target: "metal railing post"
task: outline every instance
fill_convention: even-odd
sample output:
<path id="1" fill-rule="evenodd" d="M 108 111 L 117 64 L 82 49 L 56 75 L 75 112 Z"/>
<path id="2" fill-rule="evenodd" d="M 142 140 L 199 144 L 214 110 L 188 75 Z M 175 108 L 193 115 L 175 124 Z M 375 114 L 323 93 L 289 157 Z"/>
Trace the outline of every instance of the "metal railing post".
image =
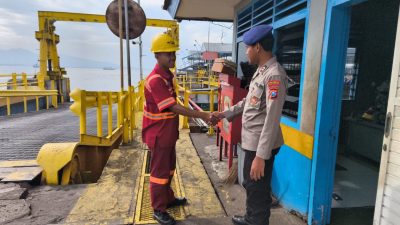
<path id="1" fill-rule="evenodd" d="M 97 135 L 98 137 L 102 137 L 103 136 L 102 127 L 102 94 L 101 92 L 97 92 Z"/>
<path id="2" fill-rule="evenodd" d="M 56 95 L 54 96 L 52 96 L 52 106 L 56 108 L 57 108 L 58 96 Z M 53 80 L 51 80 L 51 90 L 55 90 L 56 89 L 55 86 L 55 81 Z"/>
<path id="3" fill-rule="evenodd" d="M 121 93 L 120 91 L 117 95 L 117 102 L 118 106 L 117 113 L 117 125 L 118 127 L 122 125 L 122 108 L 121 97 Z"/>
<path id="4" fill-rule="evenodd" d="M 108 94 L 108 135 L 111 136 L 112 134 L 113 127 L 112 126 L 113 121 L 112 112 L 112 107 L 113 103 L 112 98 L 112 94 L 110 91 Z"/>
<path id="5" fill-rule="evenodd" d="M 7 115 L 10 116 L 11 114 L 11 108 L 10 97 L 6 97 L 7 111 Z"/>
<path id="6" fill-rule="evenodd" d="M 53 96 L 55 100 L 54 104 L 54 108 L 56 108 L 57 110 L 58 106 L 58 102 L 57 97 L 58 99 L 58 94 L 57 93 L 54 95 Z"/>
<path id="7" fill-rule="evenodd" d="M 139 100 L 138 109 L 139 111 L 143 111 L 144 107 L 144 98 L 145 100 L 144 93 L 144 83 L 147 81 L 143 80 L 139 82 L 138 92 Z"/>
<path id="8" fill-rule="evenodd" d="M 127 93 L 122 92 L 122 113 L 123 131 L 123 143 L 125 144 L 129 143 L 130 134 L 129 127 L 130 123 L 129 118 L 129 99 Z M 129 87 L 128 88 L 129 90 Z"/>
<path id="9" fill-rule="evenodd" d="M 87 91 L 83 90 L 80 92 L 81 96 L 80 100 L 81 98 L 80 115 L 80 133 L 81 137 L 86 134 L 86 110 L 87 106 L 86 97 L 86 92 Z"/>
<path id="10" fill-rule="evenodd" d="M 39 97 L 37 96 L 35 97 L 36 101 L 36 111 L 39 111 Z"/>
<path id="11" fill-rule="evenodd" d="M 22 73 L 22 77 L 23 85 L 25 89 L 26 90 L 28 86 L 27 78 L 27 74 L 26 73 Z"/>
<path id="12" fill-rule="evenodd" d="M 24 109 L 24 113 L 27 113 L 28 109 L 27 111 L 27 97 L 23 97 Z"/>
<path id="13" fill-rule="evenodd" d="M 211 89 L 210 92 L 210 105 L 209 110 L 210 108 L 210 113 L 214 112 L 214 89 Z M 208 135 L 214 135 L 214 130 L 212 126 L 211 125 L 209 126 Z"/>
<path id="14" fill-rule="evenodd" d="M 135 105 L 136 99 L 135 87 L 133 86 L 131 87 L 130 88 L 130 93 L 131 97 L 130 99 L 131 109 L 130 107 L 131 115 L 131 131 L 132 141 L 133 139 L 133 129 L 136 129 L 136 109 Z"/>
<path id="15" fill-rule="evenodd" d="M 211 113 L 214 112 L 214 91 L 215 90 L 211 89 L 210 94 L 210 111 Z"/>
<path id="16" fill-rule="evenodd" d="M 184 107 L 188 108 L 189 106 L 189 90 L 188 92 L 186 88 L 185 87 L 184 96 Z M 189 127 L 188 121 L 188 117 L 185 116 L 183 120 L 183 127 L 184 129 L 188 129 Z"/>
<path id="17" fill-rule="evenodd" d="M 17 89 L 17 74 L 16 73 L 12 73 L 12 89 L 15 90 Z"/>

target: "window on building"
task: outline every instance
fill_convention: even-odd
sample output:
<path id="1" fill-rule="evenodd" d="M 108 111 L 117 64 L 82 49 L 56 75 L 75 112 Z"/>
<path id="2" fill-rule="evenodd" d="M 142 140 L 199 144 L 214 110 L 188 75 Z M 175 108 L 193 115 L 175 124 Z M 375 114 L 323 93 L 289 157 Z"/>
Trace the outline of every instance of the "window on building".
<path id="1" fill-rule="evenodd" d="M 275 53 L 279 62 L 284 68 L 289 78 L 289 82 L 286 100 L 283 109 L 283 115 L 291 118 L 297 120 L 298 116 L 299 104 L 300 88 L 303 52 L 305 24 L 304 20 L 287 25 L 276 30 L 274 34 L 276 39 L 275 42 L 276 42 Z"/>

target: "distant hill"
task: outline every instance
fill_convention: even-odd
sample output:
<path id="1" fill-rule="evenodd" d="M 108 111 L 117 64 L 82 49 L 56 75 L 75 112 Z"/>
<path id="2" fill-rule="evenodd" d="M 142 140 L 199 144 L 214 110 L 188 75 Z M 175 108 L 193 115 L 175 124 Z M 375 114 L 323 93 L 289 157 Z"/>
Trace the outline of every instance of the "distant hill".
<path id="1" fill-rule="evenodd" d="M 38 62 L 38 55 L 28 50 L 22 49 L 15 49 L 1 50 L 0 48 L 0 65 L 19 65 L 32 66 Z M 92 68 L 97 68 L 110 67 L 117 68 L 118 66 L 117 64 L 106 62 L 97 61 L 84 59 L 76 57 L 65 55 L 60 55 L 61 61 L 61 67 L 69 67 Z"/>

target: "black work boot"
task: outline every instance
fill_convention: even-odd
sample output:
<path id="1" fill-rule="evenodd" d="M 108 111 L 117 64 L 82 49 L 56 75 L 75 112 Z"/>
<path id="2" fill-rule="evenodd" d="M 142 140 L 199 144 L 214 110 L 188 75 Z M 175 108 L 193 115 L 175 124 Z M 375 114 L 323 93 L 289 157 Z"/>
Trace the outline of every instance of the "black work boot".
<path id="1" fill-rule="evenodd" d="M 174 201 L 173 201 L 167 205 L 167 208 L 169 208 L 178 206 L 182 206 L 187 204 L 187 199 L 183 197 L 184 198 L 175 198 Z"/>
<path id="2" fill-rule="evenodd" d="M 232 221 L 234 225 L 249 225 L 251 224 L 247 221 L 245 216 L 239 216 L 235 215 L 232 217 Z"/>
<path id="3" fill-rule="evenodd" d="M 159 224 L 164 225 L 175 225 L 176 223 L 175 219 L 168 214 L 167 212 L 163 212 L 156 210 L 155 210 L 153 214 L 153 217 Z"/>

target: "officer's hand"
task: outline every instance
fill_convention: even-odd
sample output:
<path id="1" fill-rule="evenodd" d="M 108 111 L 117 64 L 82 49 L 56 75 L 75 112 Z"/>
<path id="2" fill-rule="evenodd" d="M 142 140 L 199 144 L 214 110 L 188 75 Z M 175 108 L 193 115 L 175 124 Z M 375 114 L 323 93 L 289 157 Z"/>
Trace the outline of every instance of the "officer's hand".
<path id="1" fill-rule="evenodd" d="M 256 156 L 253 161 L 252 164 L 250 174 L 250 178 L 255 181 L 257 181 L 264 177 L 265 161 L 265 160 Z"/>

